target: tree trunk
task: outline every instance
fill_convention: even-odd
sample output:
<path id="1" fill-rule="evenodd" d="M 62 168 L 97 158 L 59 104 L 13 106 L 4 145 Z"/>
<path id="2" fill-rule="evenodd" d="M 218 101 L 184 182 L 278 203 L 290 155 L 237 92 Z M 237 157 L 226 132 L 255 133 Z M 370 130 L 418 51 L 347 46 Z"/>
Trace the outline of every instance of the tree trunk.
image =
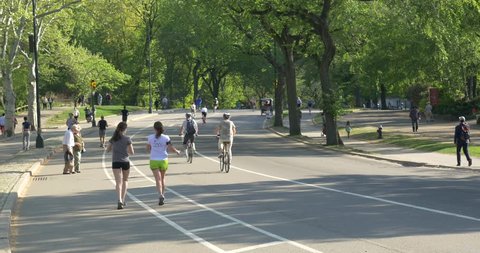
<path id="1" fill-rule="evenodd" d="M 477 96 L 477 77 L 475 74 L 473 77 L 472 88 L 472 92 L 473 98 L 476 98 Z"/>
<path id="2" fill-rule="evenodd" d="M 290 135 L 293 136 L 297 135 L 301 135 L 300 120 L 300 113 L 297 107 L 296 102 L 298 98 L 296 88 L 296 78 L 294 58 L 293 45 L 283 45 L 281 47 L 285 57 L 286 62 L 285 63 L 286 68 L 285 69 L 285 77 L 287 89 L 287 99 L 289 115 L 289 125 Z"/>
<path id="3" fill-rule="evenodd" d="M 201 63 L 199 59 L 195 60 L 195 65 L 193 69 L 193 90 L 194 88 L 193 101 L 191 102 L 194 102 L 199 92 L 199 81 L 201 77 L 200 74 L 200 69 Z M 190 102 L 189 104 L 191 104 Z"/>
<path id="4" fill-rule="evenodd" d="M 472 100 L 475 96 L 474 88 L 475 76 L 468 76 L 467 79 L 466 83 L 467 89 L 467 100 Z"/>
<path id="5" fill-rule="evenodd" d="M 10 68 L 7 67 L 3 72 L 2 74 L 3 78 L 5 95 L 5 106 L 6 104 L 5 113 L 5 127 L 6 135 L 9 137 L 14 135 L 14 127 L 15 107 L 16 99 L 14 91 L 13 86 L 12 72 Z"/>
<path id="6" fill-rule="evenodd" d="M 322 93 L 324 104 L 324 111 L 326 122 L 327 137 L 326 135 L 327 145 L 338 145 L 336 118 L 336 110 L 335 105 L 337 101 L 335 91 L 330 79 L 330 71 L 329 69 L 334 57 L 336 50 L 333 40 L 329 31 L 328 20 L 328 15 L 331 5 L 331 0 L 324 0 L 322 13 L 318 20 L 314 24 L 315 31 L 320 37 L 324 46 L 324 49 L 322 57 L 320 61 L 320 77 L 322 88 Z"/>
<path id="7" fill-rule="evenodd" d="M 381 109 L 384 110 L 389 109 L 387 108 L 386 99 L 386 87 L 384 83 L 382 82 L 381 81 L 380 87 L 380 91 L 381 105 Z"/>
<path id="8" fill-rule="evenodd" d="M 28 92 L 28 119 L 31 124 L 31 130 L 36 130 L 37 128 L 37 117 L 36 108 L 37 110 L 36 103 L 36 96 L 37 92 L 36 87 L 35 66 L 35 61 L 34 63 L 33 57 L 30 63 L 29 73 Z"/>
<path id="9" fill-rule="evenodd" d="M 275 109 L 274 126 L 278 127 L 282 127 L 283 125 L 283 96 L 285 88 L 285 75 L 282 70 L 278 70 L 277 73 L 277 77 L 278 81 L 275 84 L 275 99 L 274 103 Z"/>
<path id="10" fill-rule="evenodd" d="M 361 90 L 358 84 L 356 84 L 355 87 L 355 106 L 358 107 L 362 107 L 362 105 Z"/>

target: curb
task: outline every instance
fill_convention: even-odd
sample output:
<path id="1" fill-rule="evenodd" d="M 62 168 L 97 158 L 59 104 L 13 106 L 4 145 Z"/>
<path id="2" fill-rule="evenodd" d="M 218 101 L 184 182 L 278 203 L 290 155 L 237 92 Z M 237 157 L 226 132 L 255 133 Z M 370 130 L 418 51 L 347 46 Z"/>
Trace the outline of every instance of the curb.
<path id="1" fill-rule="evenodd" d="M 306 145 L 315 146 L 319 147 L 319 148 L 337 152 L 340 152 L 348 154 L 376 160 L 385 161 L 402 165 L 402 166 L 421 167 L 438 168 L 456 170 L 460 170 L 472 172 L 480 172 L 479 170 L 471 168 L 465 167 L 459 167 L 444 165 L 440 165 L 424 163 L 410 161 L 400 160 L 389 158 L 384 157 L 377 155 L 368 154 L 355 151 L 340 149 L 323 145 L 318 144 L 314 144 L 306 140 L 294 137 L 289 136 L 285 134 L 279 132 L 269 127 L 267 128 L 273 133 L 284 138 L 288 138 L 293 139 Z"/>
<path id="2" fill-rule="evenodd" d="M 11 253 L 10 243 L 11 227 L 11 218 L 17 201 L 19 197 L 22 197 L 29 183 L 31 178 L 41 167 L 48 159 L 56 153 L 56 149 L 53 149 L 47 156 L 46 158 L 40 159 L 36 162 L 26 171 L 22 174 L 8 195 L 5 203 L 0 214 L 0 253 Z"/>

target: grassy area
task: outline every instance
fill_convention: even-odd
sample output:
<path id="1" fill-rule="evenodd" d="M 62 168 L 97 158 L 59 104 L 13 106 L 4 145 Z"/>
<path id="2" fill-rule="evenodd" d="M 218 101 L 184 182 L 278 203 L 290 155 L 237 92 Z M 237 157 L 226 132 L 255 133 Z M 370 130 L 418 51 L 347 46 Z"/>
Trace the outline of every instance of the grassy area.
<path id="1" fill-rule="evenodd" d="M 360 128 L 355 128 L 352 132 L 351 137 L 363 140 L 395 145 L 412 149 L 415 149 L 430 152 L 435 152 L 447 154 L 456 154 L 456 148 L 453 142 L 453 136 L 451 142 L 446 142 L 424 137 L 419 136 L 385 132 L 383 134 L 384 139 L 377 139 L 377 135 L 376 128 L 370 127 L 364 127 Z M 480 157 L 480 146 L 470 145 L 468 150 L 472 156 Z M 344 128 L 339 128 L 340 133 L 345 133 Z"/>
<path id="2" fill-rule="evenodd" d="M 104 116 L 116 115 L 120 115 L 123 108 L 123 106 L 121 105 L 108 105 L 106 106 L 100 106 L 96 107 L 96 119 L 103 115 Z M 68 114 L 73 112 L 74 111 L 70 108 L 69 108 L 54 116 L 48 119 L 47 124 L 50 125 L 60 125 L 65 124 L 66 119 L 68 118 Z M 145 109 L 143 107 L 133 106 L 127 106 L 128 112 L 132 112 Z M 84 106 L 83 108 L 79 108 L 80 112 L 80 118 L 79 116 L 80 121 L 85 119 L 85 115 Z"/>

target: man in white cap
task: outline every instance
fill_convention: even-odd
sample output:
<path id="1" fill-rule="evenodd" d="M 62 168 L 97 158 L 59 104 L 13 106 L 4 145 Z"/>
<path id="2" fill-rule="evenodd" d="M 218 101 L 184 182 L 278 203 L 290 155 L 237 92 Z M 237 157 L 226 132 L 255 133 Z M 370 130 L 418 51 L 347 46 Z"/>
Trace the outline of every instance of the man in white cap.
<path id="1" fill-rule="evenodd" d="M 454 140 L 454 144 L 456 144 L 457 166 L 461 166 L 461 156 L 460 152 L 462 148 L 467 159 L 469 167 L 470 166 L 472 165 L 472 160 L 469 154 L 468 148 L 470 140 L 470 129 L 468 125 L 465 121 L 465 117 L 460 115 L 459 119 L 459 123 L 455 128 Z"/>
<path id="2" fill-rule="evenodd" d="M 74 132 L 77 128 L 77 124 L 73 124 L 72 126 L 65 131 L 64 137 L 62 142 L 63 146 L 64 158 L 65 163 L 64 167 L 63 174 L 72 174 L 73 166 L 74 159 L 73 154 L 73 148 L 75 144 L 74 139 Z"/>

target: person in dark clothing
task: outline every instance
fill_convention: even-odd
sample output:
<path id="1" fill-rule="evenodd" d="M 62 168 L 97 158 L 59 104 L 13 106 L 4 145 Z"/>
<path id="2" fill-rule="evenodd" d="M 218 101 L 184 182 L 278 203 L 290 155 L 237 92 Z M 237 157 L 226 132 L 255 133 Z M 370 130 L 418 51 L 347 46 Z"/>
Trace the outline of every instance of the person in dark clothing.
<path id="1" fill-rule="evenodd" d="M 411 118 L 412 126 L 412 131 L 414 132 L 418 132 L 418 122 L 420 118 L 420 114 L 416 106 L 413 106 L 410 111 L 409 117 Z"/>
<path id="2" fill-rule="evenodd" d="M 461 154 L 460 152 L 462 148 L 468 162 L 469 167 L 470 166 L 472 165 L 472 160 L 469 154 L 468 145 L 469 147 L 470 139 L 470 134 L 469 129 L 470 129 L 468 125 L 465 121 L 465 117 L 460 115 L 459 119 L 459 123 L 455 128 L 454 140 L 454 144 L 456 144 L 457 166 L 461 166 Z"/>
<path id="3" fill-rule="evenodd" d="M 28 151 L 30 148 L 30 132 L 31 124 L 32 123 L 28 122 L 28 119 L 25 115 L 24 119 L 24 123 L 23 121 L 22 126 L 23 138 L 22 136 L 23 142 L 23 149 L 24 151 Z"/>
<path id="4" fill-rule="evenodd" d="M 129 114 L 129 111 L 127 110 L 125 105 L 124 104 L 124 108 L 125 109 L 121 110 L 122 116 L 122 121 L 126 123 L 127 122 L 127 118 Z"/>
<path id="5" fill-rule="evenodd" d="M 108 124 L 106 120 L 105 120 L 103 115 L 102 114 L 101 119 L 98 123 L 99 130 L 100 146 L 101 147 L 105 147 L 105 143 L 106 129 L 108 126 Z"/>

